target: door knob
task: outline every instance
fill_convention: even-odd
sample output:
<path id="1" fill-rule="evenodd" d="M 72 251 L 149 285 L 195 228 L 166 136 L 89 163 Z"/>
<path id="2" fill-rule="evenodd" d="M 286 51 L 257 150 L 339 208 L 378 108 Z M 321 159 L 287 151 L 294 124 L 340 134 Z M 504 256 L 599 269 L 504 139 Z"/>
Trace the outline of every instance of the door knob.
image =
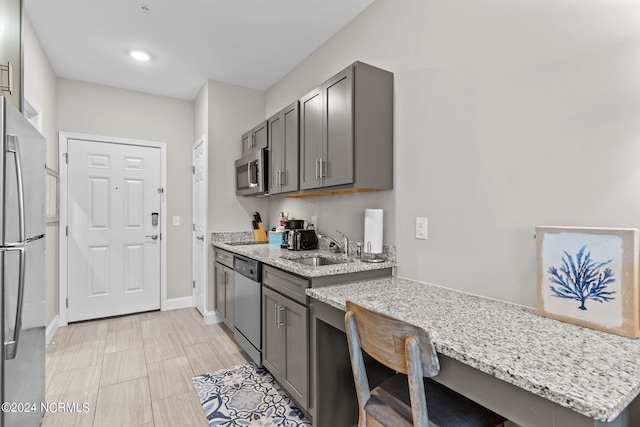
<path id="1" fill-rule="evenodd" d="M 158 236 L 157 234 L 152 234 L 154 235 L 147 235 L 144 237 L 149 237 L 153 240 L 157 240 Z"/>

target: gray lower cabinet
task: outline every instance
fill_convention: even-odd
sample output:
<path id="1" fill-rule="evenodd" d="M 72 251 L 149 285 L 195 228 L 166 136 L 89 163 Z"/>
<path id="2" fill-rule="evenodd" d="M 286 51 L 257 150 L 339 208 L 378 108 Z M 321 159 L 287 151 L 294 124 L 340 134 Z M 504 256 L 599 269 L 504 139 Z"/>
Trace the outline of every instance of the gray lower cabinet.
<path id="1" fill-rule="evenodd" d="M 282 296 L 267 288 L 263 288 L 262 304 L 263 322 L 262 320 L 263 336 L 262 340 L 263 344 L 263 365 L 276 379 L 281 380 L 282 363 L 283 357 L 282 339 L 278 320 L 279 312 L 279 304 L 282 300 Z"/>
<path id="2" fill-rule="evenodd" d="M 304 411 L 309 409 L 309 309 L 305 306 L 290 299 L 267 287 L 263 287 L 262 307 L 263 317 L 263 364 L 272 374 L 288 394 Z"/>
<path id="3" fill-rule="evenodd" d="M 22 112 L 22 86 L 23 73 L 22 60 L 22 11 L 23 5 L 21 0 L 0 0 L 0 20 L 2 21 L 0 35 L 0 93 L 11 103 Z"/>
<path id="4" fill-rule="evenodd" d="M 223 318 L 224 322 L 228 327 L 233 328 L 234 324 L 234 274 L 234 269 L 221 263 L 225 261 L 221 259 L 222 262 L 216 261 L 214 265 L 215 285 L 215 309 L 219 315 Z M 227 253 L 216 250 L 216 259 L 220 258 Z M 231 264 L 233 259 L 231 254 Z"/>
<path id="5" fill-rule="evenodd" d="M 355 62 L 300 99 L 300 190 L 321 189 L 356 191 L 393 189 L 393 73 L 359 62 Z"/>

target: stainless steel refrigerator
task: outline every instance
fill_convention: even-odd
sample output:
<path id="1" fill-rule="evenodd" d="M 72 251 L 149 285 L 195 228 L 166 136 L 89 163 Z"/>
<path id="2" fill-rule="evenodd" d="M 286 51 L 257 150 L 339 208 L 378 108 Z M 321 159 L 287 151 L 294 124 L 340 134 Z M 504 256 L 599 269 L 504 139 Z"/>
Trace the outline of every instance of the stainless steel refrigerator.
<path id="1" fill-rule="evenodd" d="M 2 300 L 0 307 L 3 344 L 0 370 L 1 402 L 5 404 L 0 414 L 0 426 L 5 427 L 39 426 L 41 421 L 45 389 L 45 256 L 45 139 L 19 111 L 0 96 L 0 127 L 2 138 L 2 149 L 0 161 L 0 285 Z"/>

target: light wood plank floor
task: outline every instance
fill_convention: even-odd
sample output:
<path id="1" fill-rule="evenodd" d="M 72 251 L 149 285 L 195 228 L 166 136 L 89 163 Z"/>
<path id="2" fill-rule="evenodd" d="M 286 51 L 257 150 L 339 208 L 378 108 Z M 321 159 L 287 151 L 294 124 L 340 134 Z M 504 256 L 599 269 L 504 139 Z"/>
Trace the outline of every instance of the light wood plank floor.
<path id="1" fill-rule="evenodd" d="M 205 325 L 201 316 L 194 308 L 163 312 L 153 312 L 73 324 L 59 328 L 47 349 L 46 366 L 46 402 L 89 404 L 88 412 L 50 412 L 44 416 L 43 426 L 138 426 L 153 427 L 176 426 L 208 426 L 191 380 L 193 376 L 245 363 L 249 358 L 236 344 L 229 329 L 221 325 Z"/>

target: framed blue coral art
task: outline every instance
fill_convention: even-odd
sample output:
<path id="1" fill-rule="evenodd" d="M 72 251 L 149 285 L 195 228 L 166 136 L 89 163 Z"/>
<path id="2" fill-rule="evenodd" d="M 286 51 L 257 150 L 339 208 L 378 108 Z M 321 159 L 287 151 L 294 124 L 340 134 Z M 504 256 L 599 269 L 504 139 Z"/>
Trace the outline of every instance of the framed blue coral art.
<path id="1" fill-rule="evenodd" d="M 542 316 L 637 339 L 640 335 L 640 294 L 638 288 L 639 277 L 638 229 L 632 229 L 560 227 L 538 226 L 536 230 L 537 248 L 537 313 Z"/>

